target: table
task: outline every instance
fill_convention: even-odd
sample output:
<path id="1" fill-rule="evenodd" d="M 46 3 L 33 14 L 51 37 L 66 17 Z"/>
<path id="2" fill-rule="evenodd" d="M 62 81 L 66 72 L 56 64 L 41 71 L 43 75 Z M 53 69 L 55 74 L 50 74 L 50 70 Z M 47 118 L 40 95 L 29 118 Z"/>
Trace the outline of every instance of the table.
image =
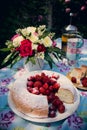
<path id="1" fill-rule="evenodd" d="M 63 120 L 57 122 L 51 123 L 37 123 L 25 120 L 16 115 L 10 108 L 8 104 L 8 100 L 7 99 L 8 97 L 9 87 L 8 87 L 11 82 L 12 82 L 17 78 L 25 73 L 25 69 L 23 67 L 23 63 L 24 62 L 20 61 L 11 69 L 9 67 L 3 68 L 0 71 L 0 130 L 85 130 L 87 127 L 87 91 L 79 90 L 78 90 L 81 96 L 80 103 L 77 110 L 70 116 L 67 118 Z M 58 65 L 53 67 L 52 71 L 55 71 L 61 73 L 65 75 L 69 72 L 70 68 L 65 62 L 60 62 L 57 64 Z M 85 38 L 84 40 L 84 45 L 81 49 L 82 51 L 78 66 L 82 65 L 83 64 L 87 65 L 87 41 Z M 46 63 L 43 69 L 45 69 L 50 70 L 49 66 Z M 58 40 L 60 40 L 59 38 Z"/>

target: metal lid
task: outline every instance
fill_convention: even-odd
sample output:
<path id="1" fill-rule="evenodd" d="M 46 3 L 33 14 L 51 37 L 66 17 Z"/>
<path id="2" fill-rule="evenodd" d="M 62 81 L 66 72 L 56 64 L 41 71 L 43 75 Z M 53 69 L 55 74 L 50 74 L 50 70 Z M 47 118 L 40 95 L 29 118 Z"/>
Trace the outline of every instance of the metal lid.
<path id="1" fill-rule="evenodd" d="M 69 25 L 64 29 L 67 31 L 77 31 L 78 30 L 76 26 L 69 24 L 71 25 Z"/>

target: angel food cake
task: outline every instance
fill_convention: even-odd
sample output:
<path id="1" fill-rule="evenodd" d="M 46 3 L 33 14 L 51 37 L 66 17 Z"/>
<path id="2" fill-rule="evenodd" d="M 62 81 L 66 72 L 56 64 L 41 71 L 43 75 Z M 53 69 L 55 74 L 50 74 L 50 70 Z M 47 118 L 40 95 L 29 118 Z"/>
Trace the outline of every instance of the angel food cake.
<path id="1" fill-rule="evenodd" d="M 74 103 L 74 95 L 70 90 L 66 89 L 63 88 L 61 92 L 61 87 L 59 82 L 58 81 L 59 77 L 60 79 L 59 75 L 53 75 L 49 76 L 43 72 L 39 73 L 41 74 L 35 74 L 34 76 L 30 76 L 26 78 L 20 80 L 20 79 L 15 81 L 13 86 L 10 90 L 10 95 L 13 102 L 16 108 L 21 112 L 27 115 L 32 117 L 43 118 L 51 117 L 51 118 L 55 117 L 58 112 L 60 113 L 64 113 L 66 108 L 65 107 L 64 102 L 68 103 L 69 104 Z M 65 98 L 65 96 L 62 96 L 66 93 L 68 97 L 69 98 Z M 59 95 L 58 93 L 59 90 Z"/>

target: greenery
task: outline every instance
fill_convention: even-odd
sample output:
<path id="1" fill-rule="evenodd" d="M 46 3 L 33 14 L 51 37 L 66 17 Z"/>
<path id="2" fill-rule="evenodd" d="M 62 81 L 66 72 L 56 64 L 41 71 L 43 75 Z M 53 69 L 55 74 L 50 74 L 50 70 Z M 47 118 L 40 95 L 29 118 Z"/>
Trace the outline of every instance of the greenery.
<path id="1" fill-rule="evenodd" d="M 75 14 L 72 19 L 72 24 L 74 24 L 82 34 L 83 38 L 87 38 L 87 18 L 86 20 L 87 15 L 87 0 L 70 0 L 70 2 L 64 2 L 67 0 L 9 0 L 7 1 L 3 0 L 1 4 L 0 5 L 0 14 L 1 12 L 0 19 L 0 48 L 6 47 L 5 46 L 5 41 L 13 36 L 16 29 L 19 28 L 23 28 L 29 26 L 36 26 L 44 24 L 48 26 L 50 30 L 51 30 L 56 33 L 56 38 L 59 37 L 61 37 L 62 32 L 62 28 L 70 23 L 70 18 L 69 13 L 71 12 L 66 12 L 67 7 L 68 8 L 72 9 L 70 11 Z M 4 58 L 7 54 L 8 53 L 2 54 L 4 53 L 0 53 L 0 57 Z M 84 6 L 86 7 L 83 11 L 80 7 Z M 50 26 L 49 27 L 49 22 L 52 25 Z M 51 13 L 51 9 L 52 7 L 52 11 Z M 50 18 L 48 17 L 52 17 L 52 19 Z M 50 21 L 51 19 L 51 23 Z"/>
<path id="2" fill-rule="evenodd" d="M 20 28 L 16 30 L 16 34 L 10 39 L 12 40 L 7 40 L 6 45 L 8 47 L 0 49 L 0 51 L 5 52 L 7 52 L 8 51 L 9 53 L 4 60 L 3 59 L 2 65 L 6 66 L 9 65 L 9 67 L 13 67 L 13 65 L 17 62 L 21 60 L 21 59 L 26 57 L 26 62 L 24 63 L 32 62 L 32 64 L 36 64 L 36 61 L 40 60 L 38 59 L 46 60 L 48 63 L 51 69 L 53 66 L 54 63 L 55 65 L 54 59 L 52 58 L 53 56 L 56 60 L 60 61 L 59 60 L 64 58 L 65 57 L 65 53 L 60 49 L 57 46 L 56 48 L 56 43 L 53 38 L 55 34 L 56 33 L 50 32 L 49 33 L 48 27 L 47 29 L 46 25 L 40 25 L 36 27 L 34 26 L 29 26 L 25 28 Z"/>

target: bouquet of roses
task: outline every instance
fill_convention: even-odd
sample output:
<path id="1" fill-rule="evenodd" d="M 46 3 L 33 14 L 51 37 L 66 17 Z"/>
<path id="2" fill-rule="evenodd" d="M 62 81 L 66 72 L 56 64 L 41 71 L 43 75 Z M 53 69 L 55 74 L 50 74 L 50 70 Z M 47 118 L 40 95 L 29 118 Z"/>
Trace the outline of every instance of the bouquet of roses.
<path id="1" fill-rule="evenodd" d="M 30 61 L 34 64 L 35 64 L 35 60 L 36 58 L 40 58 L 47 61 L 49 64 L 52 69 L 52 66 L 53 62 L 55 65 L 55 63 L 52 57 L 53 56 L 58 60 L 63 58 L 65 55 L 63 51 L 57 47 L 56 46 L 56 42 L 53 40 L 55 33 L 53 33 L 49 32 L 45 25 L 41 25 L 37 27 L 34 27 L 32 26 L 20 29 L 20 28 L 16 30 L 16 34 L 10 39 L 12 40 L 7 40 L 6 43 L 7 48 L 6 46 L 6 48 L 2 48 L 1 51 L 8 51 L 9 53 L 4 60 L 3 59 L 2 65 L 6 65 L 9 64 L 11 68 L 16 62 L 17 62 L 23 58 L 26 57 L 26 63 Z"/>

